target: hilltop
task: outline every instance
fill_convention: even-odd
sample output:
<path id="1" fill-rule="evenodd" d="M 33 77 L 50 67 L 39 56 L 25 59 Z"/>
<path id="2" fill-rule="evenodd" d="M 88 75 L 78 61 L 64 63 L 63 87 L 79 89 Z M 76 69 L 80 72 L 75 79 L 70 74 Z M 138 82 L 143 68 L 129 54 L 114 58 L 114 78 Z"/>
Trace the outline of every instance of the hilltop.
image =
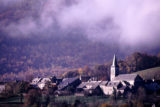
<path id="1" fill-rule="evenodd" d="M 160 67 L 156 67 L 148 69 L 135 72 L 135 74 L 139 74 L 144 80 L 151 79 L 153 79 L 154 78 L 159 80 L 160 78 Z"/>

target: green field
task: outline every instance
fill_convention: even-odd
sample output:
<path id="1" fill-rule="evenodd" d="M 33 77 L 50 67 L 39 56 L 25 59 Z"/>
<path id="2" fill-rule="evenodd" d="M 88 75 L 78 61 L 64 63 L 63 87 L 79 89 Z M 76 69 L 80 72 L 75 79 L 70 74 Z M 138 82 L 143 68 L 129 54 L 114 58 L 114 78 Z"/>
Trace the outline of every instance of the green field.
<path id="1" fill-rule="evenodd" d="M 56 102 L 67 102 L 68 104 L 72 104 L 77 100 L 81 101 L 79 102 L 88 103 L 92 103 L 97 101 L 100 102 L 106 102 L 108 99 L 108 97 L 104 97 L 96 96 L 91 97 L 79 96 L 60 96 L 58 97 L 57 97 L 53 100 Z"/>
<path id="2" fill-rule="evenodd" d="M 108 96 L 76 96 L 73 95 L 69 96 L 57 96 L 59 97 L 50 96 L 50 101 L 53 102 L 61 103 L 66 102 L 68 104 L 74 104 L 76 100 L 81 101 L 79 102 L 88 104 L 95 103 L 101 104 L 106 103 L 110 103 L 112 102 L 112 98 Z M 12 97 L 7 99 L 6 99 L 2 101 L 0 101 L 0 104 L 22 104 L 23 102 L 24 104 L 24 98 L 22 102 L 22 103 L 20 101 L 20 97 Z M 123 98 L 117 98 L 116 103 L 119 104 L 123 104 L 127 102 L 127 100 Z"/>
<path id="3" fill-rule="evenodd" d="M 0 100 L 0 104 L 3 103 L 21 103 L 21 101 L 21 100 L 19 96 L 15 97 L 11 97 L 6 99 Z M 23 101 L 22 102 L 24 102 L 24 98 Z"/>
<path id="4" fill-rule="evenodd" d="M 160 80 L 160 67 L 154 67 L 156 68 L 152 68 L 140 71 L 136 72 L 135 73 L 135 74 L 139 74 L 144 80 L 151 79 L 156 78 L 154 79 Z"/>
<path id="5" fill-rule="evenodd" d="M 101 104 L 105 103 L 109 103 L 113 100 L 108 96 L 58 96 L 60 97 L 56 97 L 54 98 L 54 102 L 65 102 L 69 104 L 73 104 L 76 100 L 78 100 L 82 103 L 100 103 Z M 122 104 L 126 102 L 126 99 L 122 98 L 118 98 L 117 100 L 117 104 Z M 53 101 L 52 99 L 51 101 Z"/>

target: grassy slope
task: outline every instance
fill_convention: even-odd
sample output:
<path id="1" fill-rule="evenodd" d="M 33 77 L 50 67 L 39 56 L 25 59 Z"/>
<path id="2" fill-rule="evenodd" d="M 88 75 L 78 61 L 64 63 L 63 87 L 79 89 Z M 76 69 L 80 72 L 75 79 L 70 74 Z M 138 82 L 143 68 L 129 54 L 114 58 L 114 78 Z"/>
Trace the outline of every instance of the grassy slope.
<path id="1" fill-rule="evenodd" d="M 147 79 L 153 79 L 154 77 L 159 80 L 160 80 L 160 67 L 154 67 L 156 68 L 152 68 L 140 71 L 136 72 L 135 73 L 140 75 L 142 78 L 146 80 Z"/>

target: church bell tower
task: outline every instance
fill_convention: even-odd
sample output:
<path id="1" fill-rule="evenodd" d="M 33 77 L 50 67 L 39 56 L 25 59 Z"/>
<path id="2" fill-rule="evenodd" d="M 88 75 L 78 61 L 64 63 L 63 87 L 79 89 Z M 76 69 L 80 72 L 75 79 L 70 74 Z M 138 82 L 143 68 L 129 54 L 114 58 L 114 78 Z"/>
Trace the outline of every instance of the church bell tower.
<path id="1" fill-rule="evenodd" d="M 110 81 L 112 81 L 119 73 L 119 67 L 117 62 L 116 55 L 114 53 L 113 61 L 111 66 L 110 77 Z"/>

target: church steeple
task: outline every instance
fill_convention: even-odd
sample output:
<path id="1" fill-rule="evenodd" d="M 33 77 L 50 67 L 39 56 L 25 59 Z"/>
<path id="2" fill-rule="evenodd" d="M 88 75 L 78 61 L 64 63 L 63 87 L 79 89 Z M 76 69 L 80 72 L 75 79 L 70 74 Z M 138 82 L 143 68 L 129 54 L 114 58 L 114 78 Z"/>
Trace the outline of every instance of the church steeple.
<path id="1" fill-rule="evenodd" d="M 112 65 L 111 65 L 110 78 L 111 82 L 119 73 L 119 67 L 117 61 L 115 53 L 114 55 Z"/>
<path id="2" fill-rule="evenodd" d="M 114 55 L 112 65 L 113 66 L 118 66 L 117 61 L 115 53 Z"/>

